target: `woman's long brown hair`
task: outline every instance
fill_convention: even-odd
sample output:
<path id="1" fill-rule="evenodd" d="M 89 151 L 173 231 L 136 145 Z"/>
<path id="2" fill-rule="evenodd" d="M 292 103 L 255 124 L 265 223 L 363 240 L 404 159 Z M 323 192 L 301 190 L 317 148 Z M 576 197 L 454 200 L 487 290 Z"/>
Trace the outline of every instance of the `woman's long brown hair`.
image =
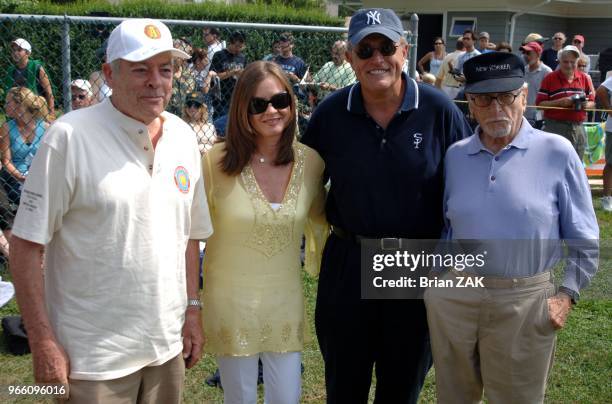
<path id="1" fill-rule="evenodd" d="M 225 139 L 221 140 L 225 142 L 226 153 L 220 161 L 222 171 L 229 175 L 239 175 L 250 160 L 256 149 L 256 134 L 249 121 L 248 106 L 258 86 L 262 81 L 271 76 L 277 79 L 291 98 L 290 109 L 290 120 L 283 132 L 279 141 L 279 147 L 277 156 L 274 165 L 284 165 L 294 161 L 294 154 L 292 146 L 294 141 L 296 128 L 296 111 L 295 98 L 291 87 L 283 71 L 277 64 L 270 62 L 257 61 L 248 65 L 242 73 L 235 87 L 231 100 Z"/>

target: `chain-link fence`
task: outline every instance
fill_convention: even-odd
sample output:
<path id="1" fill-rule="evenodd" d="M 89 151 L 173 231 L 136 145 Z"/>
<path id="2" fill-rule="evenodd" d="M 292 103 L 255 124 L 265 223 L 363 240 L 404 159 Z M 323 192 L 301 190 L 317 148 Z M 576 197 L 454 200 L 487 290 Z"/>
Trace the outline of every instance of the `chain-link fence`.
<path id="1" fill-rule="evenodd" d="M 104 61 L 106 40 L 112 30 L 123 19 L 111 18 L 15 15 L 0 15 L 0 102 L 2 106 L 2 131 L 0 135 L 0 152 L 2 167 L 0 175 L 0 227 L 7 237 L 19 202 L 21 189 L 33 157 L 37 151 L 44 131 L 54 119 L 70 111 L 100 102 L 111 94 L 100 68 Z M 263 59 L 277 62 L 284 69 L 293 85 L 298 101 L 299 124 L 303 130 L 313 109 L 328 93 L 355 82 L 355 75 L 344 59 L 346 28 L 216 22 L 165 20 L 175 39 L 175 45 L 193 55 L 191 60 L 176 64 L 172 98 L 167 109 L 189 123 L 197 134 L 202 154 L 211 147 L 217 136 L 223 136 L 231 94 L 241 69 L 249 62 Z M 6 257 L 8 249 L 7 239 L 0 235 L 0 253 Z M 414 71 L 416 51 L 413 44 L 410 63 L 405 63 Z M 416 44 L 416 37 L 408 35 L 409 43 Z"/>

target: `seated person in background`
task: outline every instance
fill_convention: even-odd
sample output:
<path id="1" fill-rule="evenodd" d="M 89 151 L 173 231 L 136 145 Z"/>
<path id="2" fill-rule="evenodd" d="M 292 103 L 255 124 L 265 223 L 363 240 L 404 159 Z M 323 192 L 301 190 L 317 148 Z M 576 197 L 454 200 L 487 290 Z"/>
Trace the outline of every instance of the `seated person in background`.
<path id="1" fill-rule="evenodd" d="M 172 91 L 172 95 L 169 103 L 166 110 L 178 116 L 181 114 L 185 97 L 196 90 L 196 82 L 190 71 L 187 67 L 186 60 L 178 58 L 174 60 L 174 67 Z M 191 56 L 192 49 L 190 45 L 181 39 L 175 39 L 173 43 L 174 48 L 182 51 Z"/>
<path id="2" fill-rule="evenodd" d="M 325 63 L 318 72 L 314 74 L 313 79 L 314 82 L 319 84 L 322 90 L 324 90 L 326 95 L 333 91 L 347 86 L 354 83 L 356 80 L 354 72 L 350 64 L 346 61 L 345 54 L 347 49 L 346 42 L 341 40 L 334 42 L 331 48 L 331 61 Z"/>
<path id="3" fill-rule="evenodd" d="M 10 46 L 13 65 L 9 66 L 4 77 L 2 85 L 5 95 L 12 87 L 25 87 L 29 89 L 36 95 L 43 95 L 48 106 L 49 116 L 44 117 L 45 120 L 51 120 L 55 119 L 54 100 L 50 79 L 41 61 L 30 58 L 32 50 L 31 44 L 26 39 L 18 38 L 11 42 Z"/>
<path id="4" fill-rule="evenodd" d="M 209 65 L 208 52 L 206 48 L 196 48 L 193 49 L 192 62 L 188 66 L 188 70 L 194 78 L 196 86 L 195 91 L 203 94 L 204 102 L 206 106 L 209 118 L 212 118 L 213 110 L 211 88 L 213 86 L 212 79 L 217 74 L 208 68 Z"/>
<path id="5" fill-rule="evenodd" d="M 272 53 L 266 55 L 261 59 L 264 61 L 272 61 L 276 56 L 280 55 L 281 51 L 281 47 L 280 42 L 277 38 L 272 44 L 272 45 L 271 49 Z"/>
<path id="6" fill-rule="evenodd" d="M 45 120 L 48 114 L 47 104 L 44 98 L 33 93 L 30 89 L 23 87 L 14 87 L 8 91 L 5 104 L 5 110 L 8 121 L 4 123 L 0 129 L 0 147 L 3 169 L 0 173 L 9 203 L 14 210 L 18 208 L 22 186 L 26 178 L 34 156 L 38 150 L 42 137 L 48 125 Z"/>
<path id="7" fill-rule="evenodd" d="M 216 134 L 215 127 L 209 122 L 208 111 L 203 94 L 196 92 L 188 94 L 185 100 L 182 112 L 182 119 L 189 124 L 196 134 L 198 142 L 198 146 L 201 154 L 204 154 L 206 151 L 211 149 L 216 139 Z"/>
<path id="8" fill-rule="evenodd" d="M 293 35 L 289 32 L 283 32 L 279 38 L 281 54 L 275 57 L 274 57 L 272 61 L 278 64 L 286 74 L 291 84 L 297 83 L 303 78 L 307 71 L 307 67 L 304 61 L 300 57 L 293 55 L 294 41 Z"/>
<path id="9" fill-rule="evenodd" d="M 71 102 L 72 110 L 77 110 L 92 105 L 94 99 L 93 96 L 92 87 L 89 81 L 81 79 L 76 79 L 71 82 Z"/>

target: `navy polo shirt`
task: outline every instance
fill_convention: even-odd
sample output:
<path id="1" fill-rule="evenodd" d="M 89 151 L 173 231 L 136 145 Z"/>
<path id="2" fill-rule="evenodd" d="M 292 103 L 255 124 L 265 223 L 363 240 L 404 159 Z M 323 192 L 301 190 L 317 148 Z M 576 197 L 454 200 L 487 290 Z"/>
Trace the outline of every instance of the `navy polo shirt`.
<path id="1" fill-rule="evenodd" d="M 366 112 L 359 82 L 329 95 L 314 111 L 302 141 L 319 152 L 326 165 L 326 174 L 331 180 L 331 187 L 326 204 L 327 220 L 333 225 L 355 234 L 374 238 L 387 237 L 420 238 L 436 239 L 440 237 L 443 224 L 443 166 L 445 153 L 451 144 L 471 134 L 470 128 L 464 116 L 448 97 L 437 88 L 417 83 L 403 74 L 406 89 L 401 107 L 386 129 L 381 128 Z"/>

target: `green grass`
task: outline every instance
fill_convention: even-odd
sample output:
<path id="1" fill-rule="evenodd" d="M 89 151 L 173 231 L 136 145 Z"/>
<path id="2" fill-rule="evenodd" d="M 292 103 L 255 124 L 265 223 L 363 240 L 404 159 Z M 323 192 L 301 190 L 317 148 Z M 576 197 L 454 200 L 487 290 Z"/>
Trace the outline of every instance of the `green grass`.
<path id="1" fill-rule="evenodd" d="M 547 390 L 546 403 L 612 403 L 612 357 L 611 353 L 612 329 L 612 301 L 610 297 L 612 281 L 612 260 L 606 259 L 600 263 L 600 269 L 591 286 L 583 292 L 581 302 L 573 309 L 565 328 L 558 333 L 558 338 L 555 362 Z M 302 402 L 316 404 L 325 403 L 324 375 L 323 364 L 312 328 L 313 339 L 305 346 L 303 357 L 305 372 L 303 376 L 303 389 Z M 219 389 L 206 386 L 203 382 L 216 368 L 213 357 L 205 356 L 195 368 L 187 371 L 184 399 L 185 403 L 222 403 L 222 393 Z M 0 386 L 18 383 L 32 383 L 31 355 L 17 357 L 8 354 L 4 340 L 0 338 Z M 601 231 L 602 244 L 612 244 L 612 214 L 596 209 Z M 304 274 L 307 311 L 312 325 L 316 293 L 316 280 Z M 421 398 L 423 403 L 435 403 L 435 384 L 432 370 L 428 376 Z M 51 400 L 36 400 L 25 398 L 19 400 L 7 401 L 0 393 L 0 403 L 51 403 Z M 14 300 L 0 310 L 0 317 L 19 312 Z M 0 273 L 5 279 L 8 274 Z M 372 387 L 370 397 L 374 397 Z M 260 393 L 260 402 L 264 402 Z"/>

